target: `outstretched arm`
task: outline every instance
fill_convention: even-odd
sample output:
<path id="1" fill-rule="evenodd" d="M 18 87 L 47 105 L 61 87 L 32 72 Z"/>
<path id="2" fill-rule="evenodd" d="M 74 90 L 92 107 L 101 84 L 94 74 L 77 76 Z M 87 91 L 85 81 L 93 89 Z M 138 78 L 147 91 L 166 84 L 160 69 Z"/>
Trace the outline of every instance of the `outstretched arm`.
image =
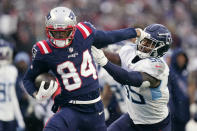
<path id="1" fill-rule="evenodd" d="M 126 28 L 124 29 L 110 31 L 106 31 L 96 30 L 95 32 L 93 45 L 98 48 L 101 48 L 113 43 L 120 42 L 120 41 L 132 38 L 140 37 L 138 38 L 142 39 L 148 35 L 148 34 L 141 29 L 137 28 L 139 29 L 131 28 Z"/>
<path id="2" fill-rule="evenodd" d="M 115 65 L 108 61 L 106 65 L 102 67 L 115 79 L 113 80 L 115 80 L 120 83 L 124 85 L 128 85 L 132 86 L 139 87 L 141 86 L 143 81 L 142 76 L 140 72 L 134 71 L 129 72 L 116 65 Z"/>
<path id="3" fill-rule="evenodd" d="M 159 86 L 160 82 L 160 81 L 144 72 L 132 71 L 129 72 L 116 65 L 115 65 L 108 61 L 108 60 L 105 56 L 102 50 L 100 50 L 94 47 L 92 47 L 92 53 L 97 63 L 105 68 L 108 73 L 118 82 L 124 85 L 128 85 L 137 87 L 141 87 L 141 86 L 145 87 L 149 87 L 154 88 Z"/>

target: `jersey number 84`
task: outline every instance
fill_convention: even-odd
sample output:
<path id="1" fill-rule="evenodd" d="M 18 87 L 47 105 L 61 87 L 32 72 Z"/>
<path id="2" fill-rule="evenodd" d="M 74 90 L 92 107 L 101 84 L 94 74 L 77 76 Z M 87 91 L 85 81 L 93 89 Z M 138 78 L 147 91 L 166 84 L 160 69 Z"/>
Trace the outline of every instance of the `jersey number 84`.
<path id="1" fill-rule="evenodd" d="M 90 77 L 88 76 L 92 75 L 93 79 L 97 80 L 97 75 L 96 70 L 92 62 L 92 58 L 88 50 L 87 50 L 83 52 L 83 57 L 82 62 L 80 67 L 80 76 L 79 74 L 73 62 L 71 61 L 66 61 L 61 64 L 57 66 L 57 71 L 60 76 L 61 74 L 61 77 L 63 81 L 64 86 L 66 90 L 71 91 L 78 89 L 81 87 L 82 81 L 80 77 L 81 74 L 81 76 L 86 77 Z M 69 79 L 71 78 L 73 79 L 73 83 L 71 84 L 69 83 Z M 64 71 L 66 68 L 69 72 L 70 73 L 65 73 Z"/>

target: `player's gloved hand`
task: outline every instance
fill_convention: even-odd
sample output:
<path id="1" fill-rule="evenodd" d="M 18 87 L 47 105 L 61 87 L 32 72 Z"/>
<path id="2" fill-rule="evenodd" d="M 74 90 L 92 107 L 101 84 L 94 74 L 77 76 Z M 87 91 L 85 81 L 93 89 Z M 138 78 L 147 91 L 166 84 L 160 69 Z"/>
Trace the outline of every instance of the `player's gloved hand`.
<path id="1" fill-rule="evenodd" d="M 25 128 L 17 127 L 16 131 L 25 131 Z"/>
<path id="2" fill-rule="evenodd" d="M 35 97 L 37 100 L 42 101 L 43 101 L 51 97 L 57 89 L 58 87 L 57 81 L 56 83 L 54 80 L 51 80 L 48 88 L 45 87 L 45 83 L 47 82 L 43 81 L 41 82 L 39 90 Z"/>
<path id="3" fill-rule="evenodd" d="M 108 60 L 104 54 L 102 50 L 98 49 L 94 46 L 91 47 L 92 54 L 94 58 L 94 59 L 99 65 L 104 66 L 107 64 Z"/>
<path id="4" fill-rule="evenodd" d="M 140 32 L 140 37 L 139 35 L 136 39 L 136 42 L 139 42 L 145 38 L 149 38 L 150 36 L 150 34 L 146 32 L 139 28 L 135 28 L 137 29 L 135 30 Z"/>
<path id="5" fill-rule="evenodd" d="M 16 131 L 25 131 L 25 124 L 23 120 L 19 120 L 19 122 L 17 119 L 18 124 L 18 128 L 17 126 Z"/>

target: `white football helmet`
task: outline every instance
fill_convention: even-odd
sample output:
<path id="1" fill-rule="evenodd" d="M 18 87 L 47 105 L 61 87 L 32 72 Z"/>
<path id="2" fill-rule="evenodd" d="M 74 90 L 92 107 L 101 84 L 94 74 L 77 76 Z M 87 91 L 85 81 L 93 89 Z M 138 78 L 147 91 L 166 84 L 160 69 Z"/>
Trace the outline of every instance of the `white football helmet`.
<path id="1" fill-rule="evenodd" d="M 12 62 L 13 52 L 13 48 L 11 44 L 7 41 L 5 41 L 5 40 L 0 38 L 0 66 L 2 66 L 10 64 Z"/>
<path id="2" fill-rule="evenodd" d="M 52 43 L 54 45 L 57 47 L 62 48 L 66 47 L 70 45 L 74 37 L 74 36 L 76 29 L 75 25 L 77 24 L 76 17 L 72 10 L 68 9 L 70 8 L 62 7 L 57 7 L 53 9 L 52 9 L 46 17 L 45 16 L 46 32 L 47 36 Z"/>

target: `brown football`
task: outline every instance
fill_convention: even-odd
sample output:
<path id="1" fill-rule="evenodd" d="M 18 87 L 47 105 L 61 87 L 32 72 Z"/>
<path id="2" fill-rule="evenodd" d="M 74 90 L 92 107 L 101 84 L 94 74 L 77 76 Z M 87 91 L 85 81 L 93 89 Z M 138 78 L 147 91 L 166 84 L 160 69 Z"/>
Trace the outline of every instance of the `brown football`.
<path id="1" fill-rule="evenodd" d="M 39 75 L 38 75 L 35 80 L 35 85 L 38 90 L 42 81 L 45 81 L 45 83 L 44 87 L 46 90 L 49 86 L 51 80 L 57 81 L 56 80 L 55 76 L 49 73 L 43 73 Z"/>

